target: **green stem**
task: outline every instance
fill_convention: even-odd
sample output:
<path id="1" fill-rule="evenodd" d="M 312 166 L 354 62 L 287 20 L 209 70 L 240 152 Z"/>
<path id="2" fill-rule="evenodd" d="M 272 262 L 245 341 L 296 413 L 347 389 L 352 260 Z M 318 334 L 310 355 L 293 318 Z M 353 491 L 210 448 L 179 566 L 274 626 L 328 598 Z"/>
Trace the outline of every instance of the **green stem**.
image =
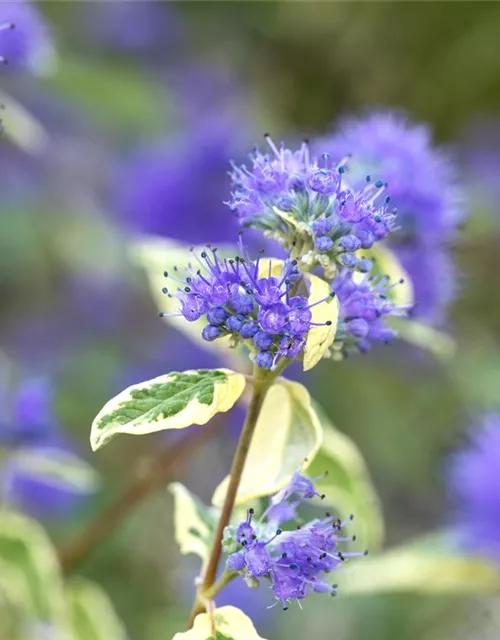
<path id="1" fill-rule="evenodd" d="M 235 578 L 239 575 L 237 572 L 231 571 L 226 569 L 217 581 L 209 588 L 204 592 L 203 597 L 207 600 L 213 600 L 218 593 L 228 584 Z"/>
<path id="2" fill-rule="evenodd" d="M 225 528 L 229 523 L 234 506 L 238 489 L 257 422 L 267 392 L 278 374 L 263 371 L 254 366 L 254 380 L 252 388 L 252 395 L 248 411 L 233 461 L 225 500 L 214 536 L 213 543 L 202 583 L 198 590 L 197 596 L 189 618 L 188 627 L 190 629 L 196 616 L 205 610 L 205 602 L 211 598 L 207 597 L 212 593 L 222 552 L 222 541 Z"/>

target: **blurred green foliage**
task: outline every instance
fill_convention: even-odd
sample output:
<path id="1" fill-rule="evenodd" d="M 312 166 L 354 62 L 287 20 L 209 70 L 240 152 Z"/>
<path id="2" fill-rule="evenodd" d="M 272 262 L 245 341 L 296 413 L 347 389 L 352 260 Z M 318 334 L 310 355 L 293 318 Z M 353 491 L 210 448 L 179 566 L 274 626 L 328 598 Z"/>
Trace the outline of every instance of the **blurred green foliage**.
<path id="1" fill-rule="evenodd" d="M 56 34 L 60 65 L 52 78 L 31 81 L 7 77 L 2 86 L 36 115 L 49 98 L 64 103 L 78 123 L 75 130 L 64 125 L 66 115 L 44 125 L 59 142 L 57 153 L 41 159 L 43 191 L 0 202 L 1 329 L 3 351 L 15 359 L 18 347 L 12 336 L 22 319 L 34 318 L 41 333 L 43 316 L 62 316 L 65 299 L 64 283 L 76 264 L 99 282 L 115 278 L 133 292 L 133 305 L 126 306 L 127 328 L 94 331 L 92 321 L 77 314 L 66 318 L 74 330 L 62 350 L 63 334 L 40 351 L 23 342 L 37 369 L 51 368 L 57 351 L 59 413 L 63 423 L 87 451 L 91 419 L 119 385 L 121 376 L 152 334 L 163 340 L 167 330 L 158 324 L 145 280 L 127 261 L 122 232 L 105 222 L 97 204 L 110 179 L 109 156 L 119 156 L 128 145 L 178 128 L 183 105 L 177 103 L 166 72 L 177 69 L 182 76 L 198 65 L 214 65 L 234 76 L 234 95 L 211 96 L 215 104 L 229 105 L 255 137 L 262 131 L 294 138 L 328 132 L 336 116 L 373 107 L 400 107 L 432 126 L 438 139 L 465 152 L 463 132 L 469 123 L 500 115 L 499 37 L 500 4 L 481 2 L 308 2 L 207 2 L 173 3 L 168 8 L 178 13 L 181 45 L 149 64 L 141 55 L 94 46 L 80 31 L 82 11 L 91 16 L 94 3 L 42 3 Z M 461 442 L 462 431 L 477 410 L 500 407 L 500 314 L 498 277 L 500 236 L 499 211 L 482 209 L 474 199 L 470 204 L 471 220 L 455 249 L 462 276 L 459 297 L 452 310 L 449 330 L 458 345 L 454 360 L 445 364 L 402 344 L 339 364 L 324 362 L 312 373 L 308 385 L 335 425 L 358 443 L 383 502 L 388 546 L 447 523 L 443 479 L 447 452 Z M 243 608 L 255 616 L 264 638 L 312 637 L 342 640 L 449 640 L 498 638 L 498 601 L 478 596 L 368 595 L 308 601 L 304 611 L 266 611 L 267 600 L 247 591 Z M 151 495 L 110 539 L 77 569 L 106 589 L 133 639 L 141 640 L 168 638 L 185 625 L 195 569 L 182 560 L 174 542 L 172 500 L 164 490 Z M 93 459 L 103 477 L 103 491 L 70 521 L 49 524 L 50 533 L 58 544 L 67 540 L 118 493 L 136 468 L 157 449 L 156 439 L 118 440 Z M 234 442 L 227 434 L 195 451 L 188 463 L 175 470 L 175 477 L 207 501 L 228 468 Z M 206 104 L 195 98 L 195 111 L 202 112 Z M 169 370 L 169 353 L 165 351 L 165 372 Z M 165 48 L 174 34 L 165 33 Z"/>

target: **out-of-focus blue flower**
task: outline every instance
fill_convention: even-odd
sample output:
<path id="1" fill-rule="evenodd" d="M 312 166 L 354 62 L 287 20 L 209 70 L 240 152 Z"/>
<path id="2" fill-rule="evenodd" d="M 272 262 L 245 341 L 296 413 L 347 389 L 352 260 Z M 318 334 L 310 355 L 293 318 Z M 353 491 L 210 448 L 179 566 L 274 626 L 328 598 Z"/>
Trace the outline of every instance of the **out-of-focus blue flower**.
<path id="1" fill-rule="evenodd" d="M 161 0 L 123 2 L 108 1 L 87 6 L 79 6 L 77 16 L 78 24 L 84 28 L 87 38 L 100 48 L 112 48 L 134 52 L 157 52 L 161 48 L 164 52 L 166 46 L 179 29 L 180 19 L 173 7 Z"/>
<path id="2" fill-rule="evenodd" d="M 471 441 L 468 447 L 453 455 L 448 468 L 448 485 L 454 508 L 454 522 L 462 545 L 470 552 L 483 554 L 500 562 L 500 485 L 498 481 L 498 470 L 500 466 L 500 414 L 485 414 L 470 434 Z"/>
<path id="3" fill-rule="evenodd" d="M 317 146 L 336 157 L 351 156 L 346 168 L 346 179 L 356 185 L 361 185 L 366 174 L 380 175 L 387 181 L 392 200 L 398 211 L 399 234 L 403 236 L 416 236 L 419 241 L 445 242 L 454 237 L 458 225 L 464 220 L 463 197 L 457 183 L 457 174 L 452 158 L 444 151 L 434 147 L 429 129 L 424 125 L 412 123 L 400 113 L 380 111 L 359 119 L 349 118 L 339 124 L 336 134 L 319 142 Z M 396 232 L 391 239 L 398 237 Z"/>
<path id="4" fill-rule="evenodd" d="M 412 283 L 415 300 L 415 305 L 412 309 L 412 316 L 416 317 L 435 326 L 443 326 L 446 321 L 448 307 L 453 301 L 458 288 L 457 275 L 457 269 L 450 252 L 445 246 L 416 243 L 408 245 L 404 244 L 393 247 L 404 268 L 409 275 Z"/>
<path id="5" fill-rule="evenodd" d="M 293 476 L 289 486 L 272 498 L 268 509 L 256 523 L 254 519 L 254 509 L 249 509 L 246 520 L 235 527 L 227 527 L 223 543 L 228 551 L 227 566 L 229 570 L 240 573 L 250 586 L 257 586 L 260 579 L 265 578 L 270 581 L 273 594 L 286 611 L 290 602 L 300 600 L 315 592 L 335 594 L 337 586 L 326 579 L 327 574 L 337 569 L 348 557 L 361 556 L 367 552 L 342 552 L 338 544 L 353 541 L 354 537 L 339 537 L 339 532 L 350 520 L 343 522 L 327 513 L 324 518 L 312 520 L 292 530 L 275 529 L 276 525 L 286 524 L 290 514 L 283 506 L 291 504 L 296 507 L 295 501 L 319 496 L 312 481 L 297 472 Z M 279 511 L 283 517 L 280 522 L 277 516 Z M 295 508 L 291 518 L 295 519 Z"/>
<path id="6" fill-rule="evenodd" d="M 53 390 L 47 379 L 41 378 L 24 380 L 18 387 L 13 401 L 12 416 L 12 422 L 18 442 L 42 442 L 48 440 L 54 435 L 56 427 L 53 412 Z"/>
<path id="7" fill-rule="evenodd" d="M 311 309 L 319 304 L 326 304 L 335 296 L 334 292 L 313 304 L 309 304 L 307 296 L 293 295 L 292 290 L 301 279 L 296 260 L 286 260 L 280 277 L 271 276 L 271 263 L 269 263 L 269 275 L 261 276 L 260 261 L 248 260 L 245 248 L 241 244 L 241 253 L 233 259 L 220 259 L 215 249 L 204 251 L 198 256 L 193 252 L 193 264 L 187 268 L 186 275 L 182 276 L 178 270 L 171 274 L 165 272 L 166 277 L 172 279 L 177 289 L 173 294 L 179 301 L 180 307 L 178 314 L 191 323 L 203 317 L 207 322 L 202 331 L 202 338 L 209 342 L 228 335 L 235 341 L 249 344 L 255 352 L 255 362 L 261 369 L 274 370 L 281 358 L 296 359 L 304 349 L 308 332 L 319 325 L 313 321 Z M 164 293 L 170 296 L 169 290 L 164 288 Z"/>
<path id="8" fill-rule="evenodd" d="M 4 500 L 38 518 L 61 517 L 77 506 L 86 497 L 96 489 L 96 476 L 94 471 L 74 454 L 70 443 L 59 430 L 57 422 L 52 410 L 52 387 L 46 379 L 27 379 L 20 384 L 13 398 L 11 416 L 4 416 L 0 428 L 0 445 L 6 448 L 8 454 L 0 471 L 0 490 Z"/>
<path id="9" fill-rule="evenodd" d="M 389 245 L 399 258 L 412 279 L 415 296 L 414 316 L 437 325 L 444 323 L 447 308 L 457 289 L 455 269 L 449 247 L 465 214 L 463 196 L 457 184 L 457 172 L 452 159 L 446 152 L 434 147 L 429 129 L 422 125 L 411 124 L 402 114 L 390 112 L 376 112 L 359 119 L 347 119 L 341 122 L 336 134 L 317 144 L 333 155 L 352 155 L 346 169 L 346 180 L 356 185 L 362 184 L 364 174 L 372 172 L 383 175 L 398 213 L 398 228 L 388 239 Z"/>
<path id="10" fill-rule="evenodd" d="M 324 154 L 318 158 L 310 156 L 309 143 L 304 142 L 299 150 L 291 151 L 283 146 L 277 147 L 267 135 L 266 138 L 272 153 L 264 154 L 257 150 L 250 155 L 251 167 L 233 165 L 232 178 L 233 191 L 228 205 L 244 226 L 260 230 L 283 245 L 288 250 L 297 249 L 293 255 L 309 266 L 321 265 L 327 274 L 335 275 L 336 266 L 366 271 L 366 261 L 355 255 L 358 250 L 371 248 L 375 242 L 385 238 L 394 227 L 395 212 L 389 204 L 390 198 L 385 194 L 386 184 L 378 178 L 372 181 L 371 175 L 366 174 L 363 185 L 350 186 L 344 178 L 347 161 L 343 156 Z"/>
<path id="11" fill-rule="evenodd" d="M 200 124 L 194 126 L 184 138 L 152 144 L 136 150 L 118 172 L 116 182 L 113 208 L 121 219 L 134 231 L 165 236 L 193 243 L 234 241 L 238 224 L 229 218 L 222 203 L 227 194 L 227 161 L 234 151 L 235 141 L 238 137 L 228 121 L 210 118 Z"/>
<path id="12" fill-rule="evenodd" d="M 52 37 L 44 20 L 35 6 L 26 0 L 7 0 L 0 3 L 0 61 L 7 62 L 14 70 L 36 73 L 44 72 L 50 64 L 53 56 Z"/>

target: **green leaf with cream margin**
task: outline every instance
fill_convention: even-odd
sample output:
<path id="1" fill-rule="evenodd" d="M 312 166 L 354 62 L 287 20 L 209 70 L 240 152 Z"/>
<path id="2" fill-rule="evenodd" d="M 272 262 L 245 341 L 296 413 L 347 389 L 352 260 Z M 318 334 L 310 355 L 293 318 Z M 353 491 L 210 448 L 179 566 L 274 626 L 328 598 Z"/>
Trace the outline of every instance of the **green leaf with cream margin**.
<path id="1" fill-rule="evenodd" d="M 372 483 L 363 456 L 354 442 L 347 436 L 336 429 L 320 407 L 314 404 L 323 428 L 323 441 L 321 447 L 308 469 L 307 475 L 311 477 L 321 477 L 326 471 L 326 476 L 315 482 L 318 492 L 326 495 L 320 505 L 329 505 L 343 520 L 353 514 L 355 520 L 345 529 L 352 529 L 351 533 L 356 533 L 357 545 L 361 548 L 367 548 L 372 551 L 380 547 L 384 537 L 384 525 L 380 502 Z"/>
<path id="2" fill-rule="evenodd" d="M 456 594 L 461 593 L 470 594 L 489 593 L 500 594 L 500 573 L 497 567 L 483 559 L 461 554 L 449 544 L 435 548 L 429 547 L 427 537 L 373 557 L 369 556 L 346 566 L 343 573 L 337 576 L 341 592 L 345 595 L 369 595 L 377 593 L 389 593 Z"/>
<path id="3" fill-rule="evenodd" d="M 189 246 L 172 239 L 154 236 L 140 236 L 130 246 L 129 254 L 133 263 L 144 270 L 147 276 L 153 298 L 159 311 L 169 314 L 177 314 L 180 306 L 176 298 L 165 295 L 162 291 L 167 282 L 164 276 L 164 271 L 171 272 L 177 264 L 182 270 L 193 258 Z M 195 343 L 206 350 L 220 354 L 222 353 L 236 364 L 240 359 L 236 350 L 229 348 L 229 337 L 220 338 L 212 342 L 208 342 L 201 337 L 202 330 L 206 323 L 203 319 L 193 322 L 188 322 L 183 316 L 172 316 L 164 318 L 166 322 L 178 330 Z M 227 246 L 220 246 L 219 255 L 234 254 L 237 249 Z M 207 248 L 200 247 L 197 255 Z"/>
<path id="4" fill-rule="evenodd" d="M 64 598 L 62 579 L 54 550 L 46 534 L 39 524 L 23 515 L 3 508 L 0 515 L 0 617 L 3 605 L 17 610 L 27 624 L 41 620 L 62 627 L 66 624 L 66 606 Z"/>
<path id="5" fill-rule="evenodd" d="M 108 596 L 101 587 L 83 578 L 75 578 L 69 582 L 66 588 L 66 595 L 69 612 L 69 617 L 72 633 L 72 640 L 127 640 L 127 634 L 124 626 L 118 617 Z"/>
<path id="6" fill-rule="evenodd" d="M 106 404 L 93 421 L 90 438 L 92 449 L 97 450 L 118 433 L 140 435 L 170 429 L 182 429 L 194 424 L 205 425 L 216 413 L 228 411 L 242 394 L 245 386 L 245 376 L 226 369 L 201 370 L 173 372 L 127 388 Z"/>
<path id="7" fill-rule="evenodd" d="M 98 490 L 100 483 L 98 474 L 88 463 L 72 453 L 53 447 L 45 447 L 37 449 L 22 449 L 10 456 L 9 463 L 26 476 L 35 478 L 38 482 L 77 494 L 86 495 L 93 493 Z"/>
<path id="8" fill-rule="evenodd" d="M 169 485 L 168 489 L 174 499 L 174 516 L 175 538 L 182 554 L 195 554 L 205 561 L 209 553 L 218 516 L 218 511 L 205 505 L 181 483 L 176 482 Z"/>
<path id="9" fill-rule="evenodd" d="M 322 430 L 319 418 L 312 404 L 310 395 L 303 385 L 279 377 L 266 396 L 257 423 L 237 494 L 236 505 L 241 505 L 260 497 L 273 494 L 287 484 L 294 472 L 300 467 L 305 468 L 318 452 L 322 442 Z M 230 477 L 226 477 L 216 489 L 212 499 L 214 505 L 220 507 L 223 503 Z"/>
<path id="10" fill-rule="evenodd" d="M 225 606 L 215 610 L 212 617 L 207 613 L 200 614 L 195 618 L 193 626 L 190 630 L 178 633 L 173 637 L 173 640 L 266 640 L 259 636 L 250 618 L 244 614 L 241 610 L 233 606 Z"/>
<path id="11" fill-rule="evenodd" d="M 390 325 L 397 330 L 399 338 L 413 345 L 428 351 L 441 361 L 446 362 L 452 359 L 456 350 L 455 342 L 450 336 L 421 321 L 407 318 L 394 317 L 386 319 Z M 403 280 L 402 284 L 398 284 L 390 291 L 390 298 L 396 304 L 410 307 L 415 303 L 413 285 L 410 277 L 397 257 L 395 253 L 380 243 L 368 251 L 360 251 L 359 254 L 374 260 L 374 268 L 372 272 L 389 276 L 391 284 Z M 359 278 L 363 277 L 360 273 Z"/>
<path id="12" fill-rule="evenodd" d="M 307 335 L 303 359 L 303 367 L 304 371 L 310 370 L 326 355 L 334 341 L 338 322 L 339 308 L 337 299 L 331 297 L 331 288 L 329 283 L 312 274 L 306 273 L 302 275 L 309 288 L 308 295 L 309 304 L 320 303 L 311 308 L 312 322 L 321 326 L 312 327 Z M 282 276 L 284 261 L 272 258 L 268 260 L 262 257 L 260 261 L 259 277 L 266 277 L 270 274 L 278 278 Z"/>

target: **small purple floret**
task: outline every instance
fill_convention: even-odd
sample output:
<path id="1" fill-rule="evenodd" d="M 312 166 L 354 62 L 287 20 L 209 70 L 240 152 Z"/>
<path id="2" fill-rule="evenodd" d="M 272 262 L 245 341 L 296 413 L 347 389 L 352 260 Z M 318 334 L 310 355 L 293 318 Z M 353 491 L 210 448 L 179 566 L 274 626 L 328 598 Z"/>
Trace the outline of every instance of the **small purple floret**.
<path id="1" fill-rule="evenodd" d="M 362 556 L 367 552 L 342 552 L 337 548 L 340 543 L 352 541 L 355 537 L 342 537 L 338 535 L 341 528 L 351 520 L 339 521 L 327 512 L 324 518 L 316 519 L 294 529 L 285 531 L 280 528 L 274 530 L 274 535 L 268 536 L 276 525 L 296 520 L 296 511 L 301 499 L 322 497 L 315 488 L 314 481 L 296 471 L 288 485 L 272 498 L 269 506 L 258 523 L 250 524 L 254 513 L 249 513 L 245 522 L 241 523 L 237 529 L 236 537 L 243 548 L 229 555 L 226 565 L 229 569 L 240 573 L 247 579 L 266 579 L 270 581 L 273 594 L 286 610 L 290 601 L 303 599 L 313 592 L 336 594 L 336 586 L 326 580 L 326 575 L 338 568 L 348 557 Z M 254 532 L 265 531 L 267 539 L 260 539 Z"/>
<path id="2" fill-rule="evenodd" d="M 332 283 L 332 287 L 338 297 L 340 308 L 338 332 L 338 340 L 344 342 L 344 350 L 348 352 L 353 349 L 366 353 L 371 347 L 371 343 L 375 341 L 387 343 L 395 337 L 396 333 L 393 329 L 387 326 L 385 319 L 390 316 L 403 316 L 407 314 L 407 307 L 394 304 L 390 298 L 392 289 L 401 284 L 399 281 L 391 285 L 387 277 L 365 275 L 361 280 L 354 279 L 352 271 L 346 269 L 337 276 Z"/>

